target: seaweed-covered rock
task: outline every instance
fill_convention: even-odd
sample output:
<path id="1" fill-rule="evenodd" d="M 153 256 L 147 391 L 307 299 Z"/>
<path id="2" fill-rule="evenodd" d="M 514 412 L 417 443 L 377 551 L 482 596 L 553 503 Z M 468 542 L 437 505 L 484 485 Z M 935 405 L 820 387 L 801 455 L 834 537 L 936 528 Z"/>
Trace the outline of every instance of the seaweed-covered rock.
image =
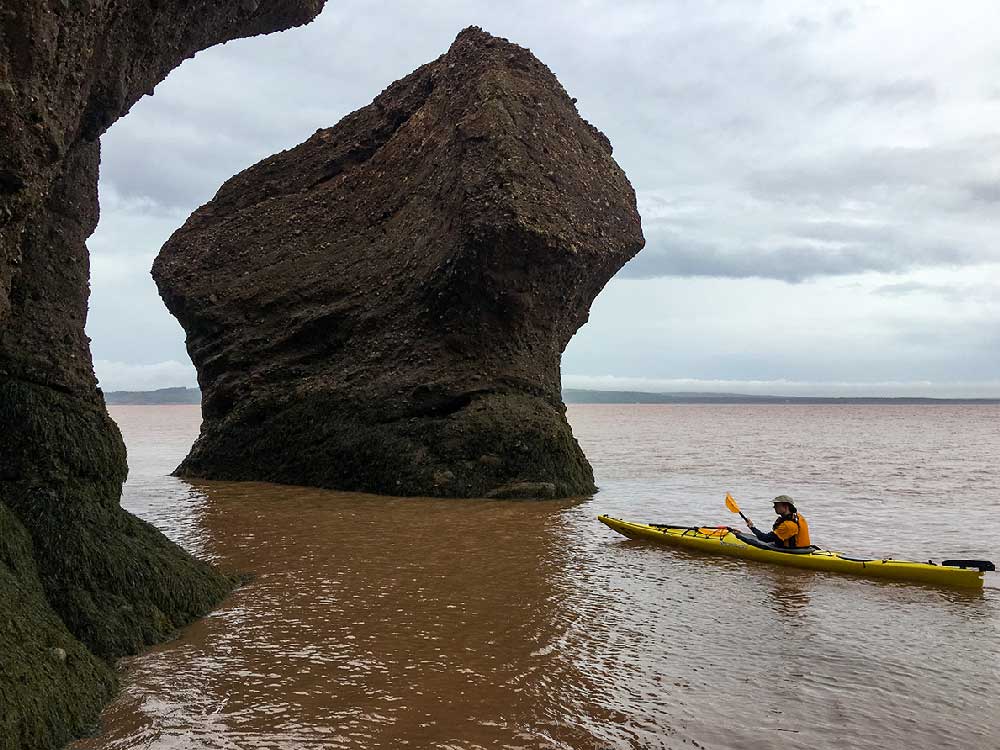
<path id="1" fill-rule="evenodd" d="M 113 693 L 115 678 L 108 664 L 93 654 L 71 633 L 50 606 L 36 568 L 30 536 L 13 514 L 0 503 L 0 599 L 3 603 L 3 613 L 0 617 L 0 664 L 4 673 L 0 683 L 0 748 L 31 748 L 57 746 L 85 730 Z"/>
<path id="2" fill-rule="evenodd" d="M 106 661 L 161 639 L 217 603 L 231 587 L 231 580 L 191 557 L 148 524 L 124 512 L 118 504 L 127 469 L 124 445 L 97 386 L 84 327 L 89 291 L 86 240 L 96 226 L 99 135 L 188 56 L 215 43 L 301 24 L 318 14 L 323 0 L 247 0 L 242 2 L 150 0 L 5 0 L 0 6 L 0 603 L 0 750 L 56 747 L 87 728 L 115 685 Z"/>
<path id="3" fill-rule="evenodd" d="M 447 53 L 393 84 L 368 105 L 288 151 L 273 155 L 229 180 L 210 203 L 197 210 L 163 247 L 152 269 L 162 297 L 187 333 L 187 343 L 203 392 L 203 432 L 177 473 L 205 478 L 272 481 L 392 494 L 466 496 L 566 496 L 594 491 L 592 471 L 566 422 L 560 391 L 560 357 L 571 336 L 586 321 L 592 300 L 616 271 L 644 245 L 633 190 L 614 160 L 609 139 L 582 118 L 553 73 L 526 49 L 472 27 L 461 32 Z"/>

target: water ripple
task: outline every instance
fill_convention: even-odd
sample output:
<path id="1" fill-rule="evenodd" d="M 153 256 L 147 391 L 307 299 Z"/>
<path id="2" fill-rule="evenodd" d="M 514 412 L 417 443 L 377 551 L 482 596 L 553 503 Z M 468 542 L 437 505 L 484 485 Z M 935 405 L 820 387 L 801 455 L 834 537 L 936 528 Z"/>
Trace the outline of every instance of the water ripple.
<path id="1" fill-rule="evenodd" d="M 601 494 L 578 502 L 475 502 L 375 497 L 260 484 L 185 483 L 166 476 L 198 432 L 197 410 L 171 407 L 114 409 L 129 446 L 131 472 L 123 503 L 181 543 L 225 568 L 257 574 L 217 610 L 172 641 L 124 663 L 125 691 L 105 713 L 101 735 L 74 745 L 79 750 L 391 748 L 714 748 L 856 748 L 863 750 L 991 747 L 1000 733 L 1000 715 L 992 696 L 999 679 L 998 578 L 991 576 L 984 593 L 948 591 L 698 556 L 622 539 L 594 521 L 600 511 L 643 520 L 714 524 L 732 522 L 720 500 L 727 489 L 763 524 L 773 495 L 795 495 L 820 544 L 868 555 L 997 557 L 1000 486 L 993 462 L 1000 451 L 1000 410 L 985 407 L 721 406 L 571 407 L 574 430 L 595 467 Z"/>

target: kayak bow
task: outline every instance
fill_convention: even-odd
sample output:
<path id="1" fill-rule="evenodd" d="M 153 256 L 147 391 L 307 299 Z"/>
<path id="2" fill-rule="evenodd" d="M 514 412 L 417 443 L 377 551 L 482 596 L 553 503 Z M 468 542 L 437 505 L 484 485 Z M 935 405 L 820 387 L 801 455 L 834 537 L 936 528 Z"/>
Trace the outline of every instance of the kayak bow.
<path id="1" fill-rule="evenodd" d="M 620 534 L 633 539 L 646 539 L 659 543 L 701 552 L 724 555 L 794 567 L 858 575 L 868 577 L 910 581 L 966 588 L 982 588 L 984 570 L 996 570 L 992 562 L 972 560 L 949 560 L 942 564 L 926 563 L 891 559 L 863 559 L 844 556 L 840 553 L 812 547 L 789 550 L 777 548 L 728 527 L 715 528 L 633 523 L 601 514 L 597 519 Z"/>

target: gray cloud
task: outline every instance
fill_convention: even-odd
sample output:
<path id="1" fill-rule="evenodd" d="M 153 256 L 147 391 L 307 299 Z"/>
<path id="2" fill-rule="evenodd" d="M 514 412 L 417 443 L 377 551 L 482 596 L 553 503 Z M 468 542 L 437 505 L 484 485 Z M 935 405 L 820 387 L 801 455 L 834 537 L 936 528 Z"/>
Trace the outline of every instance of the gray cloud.
<path id="1" fill-rule="evenodd" d="M 911 110 L 932 106 L 937 96 L 937 90 L 933 83 L 926 80 L 908 78 L 894 79 L 890 78 L 874 81 L 858 81 L 833 75 L 827 72 L 804 72 L 796 74 L 789 84 L 789 90 L 793 92 L 798 101 L 797 106 L 815 116 L 825 116 L 833 111 L 853 108 L 879 111 L 884 114 L 888 110 Z"/>
<path id="2" fill-rule="evenodd" d="M 937 97 L 937 89 L 930 81 L 912 78 L 902 78 L 896 80 L 878 84 L 867 89 L 867 98 L 871 104 L 880 106 L 888 104 L 894 104 L 913 103 L 925 106 L 932 104 Z"/>
<path id="3" fill-rule="evenodd" d="M 892 225 L 871 223 L 860 223 L 841 220 L 826 219 L 811 221 L 794 221 L 789 224 L 789 230 L 795 235 L 804 239 L 830 242 L 845 243 L 857 242 L 867 244 L 877 243 L 887 245 L 898 241 L 898 233 Z"/>
<path id="4" fill-rule="evenodd" d="M 655 278 L 661 276 L 701 276 L 725 278 L 766 278 L 796 283 L 823 276 L 844 276 L 870 271 L 890 273 L 927 266 L 960 265 L 968 262 L 961 252 L 949 247 L 919 247 L 904 260 L 897 254 L 877 244 L 846 243 L 835 246 L 800 244 L 784 244 L 767 247 L 748 246 L 724 248 L 679 238 L 661 245 L 662 233 L 647 245 L 648 249 L 632 260 L 620 274 L 625 278 Z"/>
<path id="5" fill-rule="evenodd" d="M 953 287 L 937 284 L 930 284 L 913 281 L 882 285 L 876 288 L 873 293 L 891 297 L 899 297 L 914 294 L 924 294 L 941 295 L 953 299 L 959 297 L 959 291 Z"/>
<path id="6" fill-rule="evenodd" d="M 719 203 L 717 209 L 694 202 L 673 204 L 656 199 L 643 202 L 646 214 L 657 217 L 643 221 L 648 246 L 621 271 L 622 278 L 655 278 L 661 276 L 702 276 L 726 278 L 770 278 L 793 283 L 824 276 L 843 276 L 867 272 L 900 273 L 919 269 L 967 267 L 1000 260 L 996 246 L 979 242 L 979 233 L 957 222 L 941 224 L 917 219 L 908 224 L 899 216 L 894 223 L 828 218 L 809 220 L 782 214 L 780 205 L 758 203 L 752 220 L 745 217 L 745 210 Z"/>
<path id="7" fill-rule="evenodd" d="M 757 199 L 795 204 L 834 205 L 848 201 L 871 201 L 888 213 L 907 206 L 955 211 L 975 209 L 968 195 L 978 186 L 989 184 L 989 178 L 995 175 L 995 162 L 991 162 L 992 155 L 1000 153 L 1000 137 L 973 137 L 959 142 L 920 147 L 892 147 L 860 148 L 832 153 L 819 153 L 806 159 L 786 160 L 774 166 L 750 171 L 743 180 L 746 190 Z"/>
<path id="8" fill-rule="evenodd" d="M 768 168 L 750 165 L 744 172 L 735 164 L 728 179 L 685 188 L 687 193 L 676 197 L 662 190 L 639 194 L 648 247 L 621 272 L 627 277 L 685 276 L 760 277 L 796 282 L 825 275 L 834 276 L 867 272 L 902 273 L 916 269 L 962 267 L 1000 261 L 1000 227 L 995 220 L 995 202 L 1000 196 L 992 154 L 1000 154 L 1000 136 L 978 135 L 930 146 L 861 148 L 787 158 L 779 153 Z"/>
<path id="9" fill-rule="evenodd" d="M 989 204 L 991 209 L 995 207 L 994 204 L 1000 203 L 1000 180 L 987 181 L 968 183 L 965 187 L 968 194 L 974 201 L 982 203 Z"/>
<path id="10" fill-rule="evenodd" d="M 998 301 L 996 290 L 992 285 L 983 283 L 977 284 L 964 283 L 960 284 L 929 283 L 920 281 L 908 281 L 881 285 L 873 289 L 873 293 L 892 298 L 904 298 L 914 296 L 937 297 L 951 304 L 968 303 L 989 305 Z M 1000 328 L 999 321 L 996 328 Z"/>

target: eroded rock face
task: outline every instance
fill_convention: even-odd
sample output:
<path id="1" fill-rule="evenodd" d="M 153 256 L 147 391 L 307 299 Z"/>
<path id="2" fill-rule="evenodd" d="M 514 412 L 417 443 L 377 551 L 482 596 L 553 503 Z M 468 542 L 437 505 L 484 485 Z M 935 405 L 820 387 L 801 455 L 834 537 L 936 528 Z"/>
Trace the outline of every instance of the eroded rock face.
<path id="1" fill-rule="evenodd" d="M 178 473 L 207 478 L 273 481 L 393 494 L 467 496 L 567 496 L 594 491 L 592 471 L 567 425 L 560 393 L 560 357 L 571 336 L 586 321 L 591 302 L 608 279 L 644 245 L 633 190 L 612 157 L 609 140 L 583 119 L 553 74 L 527 50 L 474 28 L 463 31 L 446 54 L 390 86 L 371 103 L 293 149 L 274 155 L 231 179 L 163 246 L 152 271 L 163 299 L 184 328 L 203 394 L 203 431 Z"/>
<path id="2" fill-rule="evenodd" d="M 214 43 L 302 24 L 318 14 L 323 0 L 247 0 L 243 2 L 152 0 L 5 0 L 0 7 L 0 530 L 0 600 L 18 611 L 7 626 L 0 625 L 0 750 L 56 746 L 87 728 L 116 682 L 105 661 L 160 639 L 216 603 L 232 585 L 229 580 L 185 553 L 150 526 L 121 510 L 118 503 L 126 471 L 125 449 L 116 426 L 108 417 L 96 382 L 84 327 L 89 293 L 86 239 L 97 225 L 98 136 L 185 58 Z M 46 655 L 59 648 L 68 658 L 58 664 Z"/>

